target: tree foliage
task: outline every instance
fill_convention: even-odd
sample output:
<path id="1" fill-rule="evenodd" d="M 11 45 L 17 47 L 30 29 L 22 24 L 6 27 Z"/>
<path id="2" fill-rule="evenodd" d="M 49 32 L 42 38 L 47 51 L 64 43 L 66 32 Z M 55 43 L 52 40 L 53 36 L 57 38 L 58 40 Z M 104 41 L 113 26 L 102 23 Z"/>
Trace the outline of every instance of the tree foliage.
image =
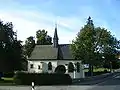
<path id="1" fill-rule="evenodd" d="M 110 57 L 108 58 L 113 60 L 115 59 L 115 55 L 118 53 L 119 45 L 119 41 L 114 37 L 111 34 L 107 29 L 99 27 L 95 27 L 93 23 L 93 22 L 90 17 L 89 17 L 86 25 L 84 25 L 78 34 L 75 40 L 73 40 L 71 47 L 72 52 L 74 57 L 75 58 L 79 60 L 82 60 L 83 63 L 85 63 L 89 64 L 93 66 L 94 65 L 99 65 L 103 64 L 107 57 Z M 105 57 L 105 59 L 102 59 L 102 57 Z"/>
<path id="2" fill-rule="evenodd" d="M 37 43 L 35 43 L 35 38 L 32 36 L 28 37 L 25 42 L 24 47 L 23 51 L 24 49 L 24 55 L 28 57 L 30 57 L 31 54 L 36 44 L 39 45 L 51 45 L 52 43 L 52 38 L 48 35 L 47 34 L 47 30 L 46 32 L 43 28 L 43 30 L 38 30 L 36 33 Z"/>
<path id="3" fill-rule="evenodd" d="M 88 22 L 87 25 L 86 25 L 81 29 L 76 38 L 76 40 L 74 40 L 72 46 L 71 44 L 72 53 L 73 51 L 73 56 L 77 59 L 79 59 L 86 63 L 90 63 L 89 64 L 93 62 L 93 58 L 92 60 L 94 52 L 94 50 L 95 44 L 94 46 L 95 42 L 94 44 L 95 39 L 94 35 L 95 35 L 94 27 L 93 23 L 91 26 L 91 24 L 89 25 L 90 22 Z"/>
<path id="4" fill-rule="evenodd" d="M 52 38 L 48 35 L 47 34 L 47 30 L 46 32 L 43 28 L 43 30 L 39 30 L 36 32 L 37 44 L 42 45 L 51 45 L 52 43 Z"/>
<path id="5" fill-rule="evenodd" d="M 24 55 L 28 57 L 32 54 L 31 53 L 33 50 L 35 46 L 35 40 L 33 36 L 30 36 L 30 38 L 29 36 L 25 42 L 24 47 L 23 51 L 24 49 Z"/>
<path id="6" fill-rule="evenodd" d="M 118 61 L 112 61 L 112 64 L 111 62 L 112 66 L 112 69 L 119 69 L 120 67 L 120 62 Z M 106 61 L 103 65 L 104 68 L 110 69 L 111 66 L 110 64 L 111 63 Z"/>
<path id="7" fill-rule="evenodd" d="M 8 71 L 21 70 L 22 65 L 21 67 L 21 65 L 23 57 L 22 54 L 22 48 L 21 41 L 19 40 L 17 40 L 16 32 L 13 31 L 13 26 L 12 22 L 9 22 L 4 24 L 3 21 L 0 21 L 0 67 L 1 71 L 7 72 Z"/>

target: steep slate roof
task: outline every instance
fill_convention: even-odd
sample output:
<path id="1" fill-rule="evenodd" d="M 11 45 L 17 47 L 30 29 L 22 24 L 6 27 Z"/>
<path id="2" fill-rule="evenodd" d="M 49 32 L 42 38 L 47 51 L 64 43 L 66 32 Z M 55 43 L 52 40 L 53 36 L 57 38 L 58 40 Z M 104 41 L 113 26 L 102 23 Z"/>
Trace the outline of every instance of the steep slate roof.
<path id="1" fill-rule="evenodd" d="M 32 53 L 31 52 L 31 56 L 27 59 L 30 60 L 47 60 L 45 59 L 50 60 L 59 60 L 57 59 L 62 60 L 68 60 L 73 59 L 69 46 L 71 45 L 68 44 L 60 44 L 58 48 L 54 48 L 53 45 L 36 45 Z"/>
<path id="2" fill-rule="evenodd" d="M 70 44 L 60 44 L 59 47 L 60 51 L 59 49 L 59 56 L 63 57 L 61 58 L 64 59 L 73 59 L 71 50 L 70 49 Z"/>
<path id="3" fill-rule="evenodd" d="M 73 60 L 72 54 L 70 48 L 69 49 L 70 44 L 62 44 L 58 45 L 58 38 L 57 31 L 57 27 L 56 25 L 55 29 L 53 41 L 53 45 L 36 45 L 32 53 L 31 52 L 31 56 L 27 59 L 30 60 L 68 60 L 72 59 Z"/>
<path id="4" fill-rule="evenodd" d="M 36 45 L 32 53 L 31 52 L 31 56 L 27 59 L 35 59 L 33 60 L 40 59 L 57 59 L 58 54 L 57 56 L 58 51 L 58 48 L 53 48 L 53 46 L 51 45 Z"/>

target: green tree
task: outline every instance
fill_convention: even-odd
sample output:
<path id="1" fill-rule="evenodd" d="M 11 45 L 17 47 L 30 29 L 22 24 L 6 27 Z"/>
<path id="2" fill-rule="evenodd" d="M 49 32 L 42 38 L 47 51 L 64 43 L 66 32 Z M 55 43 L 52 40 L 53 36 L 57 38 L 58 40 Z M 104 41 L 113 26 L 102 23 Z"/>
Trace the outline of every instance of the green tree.
<path id="1" fill-rule="evenodd" d="M 22 42 L 21 40 L 14 40 L 14 42 L 12 46 L 13 52 L 13 54 L 12 54 L 14 58 L 15 59 L 13 59 L 16 64 L 13 63 L 14 68 L 15 66 L 14 70 L 23 70 L 22 62 L 23 64 L 24 62 L 24 57 L 22 51 L 23 53 L 22 47 L 23 49 Z"/>
<path id="2" fill-rule="evenodd" d="M 21 66 L 21 57 L 22 59 L 21 46 L 22 48 L 20 41 L 17 40 L 16 32 L 13 31 L 13 26 L 12 22 L 9 22 L 4 24 L 3 21 L 0 21 L 0 67 L 1 71 L 6 72 L 17 70 L 20 70 Z"/>
<path id="3" fill-rule="evenodd" d="M 74 40 L 71 46 L 71 48 L 73 55 L 75 59 L 78 59 L 83 61 L 83 63 L 87 63 L 91 65 L 89 65 L 90 67 L 90 71 L 91 71 L 94 60 L 93 61 L 94 51 L 94 46 L 95 36 L 94 38 L 95 33 L 94 26 L 93 22 L 89 16 L 87 24 L 81 29 L 76 38 L 76 40 Z"/>
<path id="4" fill-rule="evenodd" d="M 51 45 L 52 43 L 52 38 L 48 35 L 47 34 L 47 30 L 46 32 L 43 28 L 43 30 L 39 30 L 36 32 L 37 44 L 42 45 Z"/>
<path id="5" fill-rule="evenodd" d="M 118 60 L 116 56 L 119 54 L 119 50 L 120 46 L 119 47 L 120 43 L 116 38 L 111 35 L 110 34 L 110 38 L 108 40 L 108 45 L 104 47 L 103 51 L 104 53 L 103 52 L 104 55 L 103 56 L 105 57 L 104 61 L 105 59 L 105 63 L 106 61 L 109 65 L 110 70 L 112 71 L 112 67 L 113 68 L 119 67 L 117 66 L 118 62 Z M 116 65 L 115 65 L 115 64 L 116 64 Z"/>
<path id="6" fill-rule="evenodd" d="M 112 61 L 111 65 L 110 64 L 109 62 L 104 63 L 103 67 L 108 69 L 113 68 L 111 69 L 119 69 L 120 67 L 120 62 L 113 60 L 115 61 Z M 112 67 L 110 66 L 113 65 L 112 66 Z"/>
<path id="7" fill-rule="evenodd" d="M 24 55 L 28 57 L 30 57 L 31 53 L 33 50 L 35 46 L 35 40 L 33 36 L 30 36 L 30 38 L 29 36 L 25 42 L 23 50 L 24 50 Z"/>
<path id="8" fill-rule="evenodd" d="M 99 66 L 97 65 L 102 66 L 104 62 L 104 61 L 102 57 L 104 56 L 106 52 L 105 49 L 105 48 L 110 46 L 108 45 L 112 42 L 114 42 L 110 45 L 114 47 L 113 49 L 115 49 L 114 45 L 115 46 L 117 45 L 116 43 L 117 42 L 118 43 L 116 39 L 116 42 L 115 43 L 114 41 L 113 38 L 113 37 L 110 32 L 109 33 L 106 29 L 98 27 L 95 27 L 92 20 L 91 21 L 91 17 L 89 17 L 86 25 L 83 27 L 82 28 L 78 34 L 75 40 L 73 40 L 71 47 L 72 53 L 75 59 L 82 60 L 83 63 L 89 64 L 89 69 L 90 75 L 93 75 L 93 66 Z"/>

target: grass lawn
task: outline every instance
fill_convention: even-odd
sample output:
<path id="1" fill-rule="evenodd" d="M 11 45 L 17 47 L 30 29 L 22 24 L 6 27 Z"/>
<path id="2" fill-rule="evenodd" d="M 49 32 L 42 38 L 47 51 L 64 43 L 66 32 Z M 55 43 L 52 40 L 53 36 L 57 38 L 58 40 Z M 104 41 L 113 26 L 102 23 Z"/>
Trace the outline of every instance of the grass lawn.
<path id="1" fill-rule="evenodd" d="M 13 81 L 14 79 L 15 78 L 10 78 L 2 77 L 3 80 L 8 81 Z"/>
<path id="2" fill-rule="evenodd" d="M 100 68 L 94 68 L 93 71 L 93 76 L 95 76 L 100 75 L 105 73 L 104 70 L 110 71 L 108 70 L 110 69 Z M 88 70 L 90 69 L 84 69 L 85 75 L 87 78 L 89 75 Z"/>
<path id="3" fill-rule="evenodd" d="M 92 70 L 95 72 L 107 70 L 108 71 L 110 69 L 101 68 L 96 69 Z"/>
<path id="4" fill-rule="evenodd" d="M 13 82 L 14 78 L 6 78 L 2 77 L 0 81 L 0 85 L 14 85 Z"/>
<path id="5" fill-rule="evenodd" d="M 101 68 L 95 68 L 94 67 L 93 72 L 103 71 L 105 70 L 109 71 L 109 69 Z M 88 69 L 84 69 L 85 72 L 88 72 Z"/>

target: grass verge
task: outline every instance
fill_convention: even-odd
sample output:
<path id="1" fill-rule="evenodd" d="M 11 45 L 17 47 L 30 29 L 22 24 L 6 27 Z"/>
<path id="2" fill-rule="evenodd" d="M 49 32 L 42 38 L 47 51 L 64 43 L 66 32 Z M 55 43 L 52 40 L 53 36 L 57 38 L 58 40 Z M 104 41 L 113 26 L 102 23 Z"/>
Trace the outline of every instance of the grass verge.
<path id="1" fill-rule="evenodd" d="M 10 86 L 15 84 L 13 82 L 14 78 L 6 78 L 2 77 L 0 81 L 0 87 L 2 84 L 2 86 L 6 85 L 4 86 L 9 86 L 10 84 Z"/>

